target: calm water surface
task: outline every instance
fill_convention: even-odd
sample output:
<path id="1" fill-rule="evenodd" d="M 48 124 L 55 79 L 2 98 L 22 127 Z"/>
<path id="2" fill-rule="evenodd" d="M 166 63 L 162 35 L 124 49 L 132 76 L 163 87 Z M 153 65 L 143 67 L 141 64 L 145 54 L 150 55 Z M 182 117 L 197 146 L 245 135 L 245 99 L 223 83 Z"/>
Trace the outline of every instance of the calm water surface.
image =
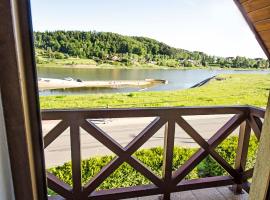
<path id="1" fill-rule="evenodd" d="M 38 76 L 44 78 L 53 78 L 62 79 L 67 77 L 71 77 L 74 79 L 80 79 L 84 81 L 99 80 L 142 80 L 150 78 L 153 79 L 161 79 L 168 80 L 168 84 L 164 85 L 157 85 L 152 87 L 146 88 L 86 88 L 67 89 L 57 90 L 52 90 L 40 91 L 40 95 L 53 95 L 74 94 L 78 94 L 105 93 L 119 93 L 123 92 L 146 91 L 157 91 L 172 90 L 185 89 L 195 85 L 195 84 L 215 75 L 222 74 L 265 74 L 270 73 L 269 71 L 256 71 L 251 70 L 247 71 L 233 70 L 222 70 L 200 69 L 185 70 L 171 69 L 81 69 L 40 67 L 42 68 L 38 68 Z"/>

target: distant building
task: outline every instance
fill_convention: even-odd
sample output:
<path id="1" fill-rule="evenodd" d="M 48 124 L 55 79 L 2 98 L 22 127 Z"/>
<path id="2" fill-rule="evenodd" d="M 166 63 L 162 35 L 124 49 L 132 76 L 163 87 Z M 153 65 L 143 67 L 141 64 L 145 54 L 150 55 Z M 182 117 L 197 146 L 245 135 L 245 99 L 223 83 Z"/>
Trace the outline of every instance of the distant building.
<path id="1" fill-rule="evenodd" d="M 151 61 L 148 63 L 153 64 L 157 64 L 157 62 L 155 61 Z"/>
<path id="2" fill-rule="evenodd" d="M 115 54 L 112 58 L 111 56 L 111 60 L 115 61 L 119 61 L 121 59 L 117 56 Z"/>

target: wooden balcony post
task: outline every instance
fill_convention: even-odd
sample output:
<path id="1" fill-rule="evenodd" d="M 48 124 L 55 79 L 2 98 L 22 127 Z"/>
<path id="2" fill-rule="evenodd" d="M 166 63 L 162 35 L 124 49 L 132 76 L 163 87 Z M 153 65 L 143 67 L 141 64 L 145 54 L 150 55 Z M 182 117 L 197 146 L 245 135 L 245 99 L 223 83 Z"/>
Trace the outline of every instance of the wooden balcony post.
<path id="1" fill-rule="evenodd" d="M 236 158 L 235 163 L 235 169 L 240 173 L 244 172 L 246 166 L 246 162 L 247 158 L 248 148 L 251 130 L 251 128 L 247 122 L 245 120 L 240 126 L 239 136 L 238 143 Z M 242 192 L 242 184 L 240 184 L 236 184 L 238 185 L 233 186 L 233 191 L 237 194 L 241 194 Z M 241 182 L 242 183 L 243 180 L 240 180 Z"/>
<path id="2" fill-rule="evenodd" d="M 72 171 L 73 193 L 72 191 L 73 197 L 74 199 L 78 198 L 79 200 L 81 197 L 82 191 L 81 172 L 81 149 L 80 132 L 80 128 L 77 124 L 73 123 L 71 123 L 70 129 L 70 133 L 71 151 Z M 74 121 L 76 122 L 75 118 Z"/>
<path id="3" fill-rule="evenodd" d="M 270 169 L 270 161 L 269 157 L 270 153 L 270 97 L 269 95 L 268 103 L 266 111 L 262 130 L 257 157 L 257 158 L 254 170 L 253 180 L 251 186 L 249 199 L 252 200 L 268 200 L 270 197 L 269 198 Z"/>
<path id="4" fill-rule="evenodd" d="M 164 140 L 164 149 L 163 168 L 163 179 L 164 181 L 166 186 L 165 191 L 163 196 L 163 200 L 170 200 L 170 191 L 172 186 L 171 185 L 172 176 L 173 166 L 173 153 L 174 147 L 175 127 L 175 121 L 170 119 L 166 125 L 165 127 Z"/>
<path id="5" fill-rule="evenodd" d="M 33 36 L 31 20 L 30 0 L 0 0 L 0 55 L 0 82 L 4 119 L 10 160 L 15 198 L 22 200 L 47 200 L 47 192 L 45 168 L 41 125 L 37 83 L 37 78 L 33 45 Z"/>

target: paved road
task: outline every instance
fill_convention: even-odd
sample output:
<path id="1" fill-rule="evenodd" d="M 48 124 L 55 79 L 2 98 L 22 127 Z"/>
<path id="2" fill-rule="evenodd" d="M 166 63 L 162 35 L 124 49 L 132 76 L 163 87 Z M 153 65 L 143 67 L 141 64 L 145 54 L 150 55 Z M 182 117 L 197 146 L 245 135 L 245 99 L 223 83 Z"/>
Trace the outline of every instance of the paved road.
<path id="1" fill-rule="evenodd" d="M 125 119 L 108 119 L 104 121 L 95 121 L 95 124 L 107 133 L 119 143 L 123 146 L 127 145 L 135 136 L 153 120 L 153 118 L 129 118 Z M 45 151 L 46 167 L 50 167 L 62 164 L 66 162 L 71 160 L 69 129 L 67 129 L 52 143 L 47 147 Z M 224 124 L 230 119 L 231 115 L 217 115 L 213 116 L 200 116 L 184 117 L 193 127 L 196 130 L 201 134 L 201 136 L 207 140 Z M 81 141 L 82 159 L 85 159 L 95 155 L 113 155 L 113 153 L 108 149 L 101 144 L 86 132 L 81 129 Z M 185 147 L 199 147 L 180 127 L 176 126 L 176 131 L 175 144 Z M 164 134 L 164 126 L 148 141 L 141 148 L 147 148 L 159 146 L 163 146 Z M 42 121 L 44 135 L 50 131 L 58 122 L 52 121 Z M 238 131 L 234 133 L 235 135 Z"/>

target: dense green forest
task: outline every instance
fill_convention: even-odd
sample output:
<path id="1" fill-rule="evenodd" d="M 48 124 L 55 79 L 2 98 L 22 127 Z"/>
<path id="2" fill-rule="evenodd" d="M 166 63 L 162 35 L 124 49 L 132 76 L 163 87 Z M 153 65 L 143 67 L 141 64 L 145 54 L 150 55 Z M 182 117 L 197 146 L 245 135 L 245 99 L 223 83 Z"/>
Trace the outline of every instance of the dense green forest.
<path id="1" fill-rule="evenodd" d="M 228 58 L 208 55 L 202 52 L 194 51 L 193 52 L 182 49 L 172 47 L 166 44 L 153 39 L 144 37 L 126 36 L 114 33 L 105 32 L 62 31 L 55 31 L 53 32 L 34 32 L 35 42 L 35 47 L 39 53 L 37 57 L 37 63 L 40 64 L 46 62 L 40 57 L 52 59 L 65 59 L 72 57 L 92 59 L 99 64 L 106 63 L 116 65 L 122 65 L 129 66 L 139 64 L 149 64 L 172 67 L 199 67 L 214 66 L 221 67 L 244 68 L 269 68 L 269 63 L 267 60 L 259 58 L 253 59 L 242 57 L 226 57 Z"/>

